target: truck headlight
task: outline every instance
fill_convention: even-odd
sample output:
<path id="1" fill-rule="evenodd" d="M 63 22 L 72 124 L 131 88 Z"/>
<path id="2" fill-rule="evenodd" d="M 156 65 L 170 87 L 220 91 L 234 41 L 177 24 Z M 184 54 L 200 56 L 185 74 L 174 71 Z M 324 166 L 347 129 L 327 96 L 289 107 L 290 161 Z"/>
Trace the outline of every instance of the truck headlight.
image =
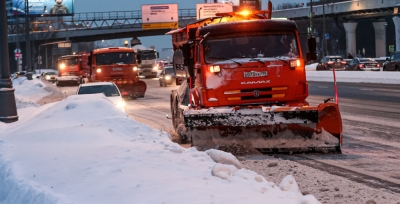
<path id="1" fill-rule="evenodd" d="M 158 68 L 159 67 L 155 66 L 153 67 L 153 71 L 159 70 L 158 69 Z"/>
<path id="2" fill-rule="evenodd" d="M 97 73 L 101 73 L 101 69 L 99 67 L 96 71 Z"/>
<path id="3" fill-rule="evenodd" d="M 136 67 L 137 66 L 133 67 L 133 71 L 137 71 L 139 69 Z"/>
<path id="4" fill-rule="evenodd" d="M 67 66 L 64 64 L 60 64 L 59 67 L 61 69 L 63 69 Z"/>
<path id="5" fill-rule="evenodd" d="M 296 68 L 301 66 L 301 62 L 298 58 L 297 60 L 290 61 L 290 69 L 295 70 L 293 69 L 297 69 Z"/>
<path id="6" fill-rule="evenodd" d="M 210 66 L 210 72 L 214 73 L 219 72 L 220 72 L 220 66 L 218 65 L 214 66 Z"/>

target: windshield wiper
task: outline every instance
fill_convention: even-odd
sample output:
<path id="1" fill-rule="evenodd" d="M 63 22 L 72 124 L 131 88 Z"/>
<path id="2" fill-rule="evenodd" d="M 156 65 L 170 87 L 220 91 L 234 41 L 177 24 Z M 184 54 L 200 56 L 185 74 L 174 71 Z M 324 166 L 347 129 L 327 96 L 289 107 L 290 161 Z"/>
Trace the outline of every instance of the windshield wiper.
<path id="1" fill-rule="evenodd" d="M 242 66 L 242 64 L 230 58 L 222 57 L 214 56 L 216 57 L 208 57 L 208 58 L 223 59 L 229 60 L 234 62 L 239 65 Z"/>
<path id="2" fill-rule="evenodd" d="M 250 57 L 252 59 L 248 61 L 256 61 L 262 63 L 264 66 L 265 62 L 261 60 L 256 58 Z"/>

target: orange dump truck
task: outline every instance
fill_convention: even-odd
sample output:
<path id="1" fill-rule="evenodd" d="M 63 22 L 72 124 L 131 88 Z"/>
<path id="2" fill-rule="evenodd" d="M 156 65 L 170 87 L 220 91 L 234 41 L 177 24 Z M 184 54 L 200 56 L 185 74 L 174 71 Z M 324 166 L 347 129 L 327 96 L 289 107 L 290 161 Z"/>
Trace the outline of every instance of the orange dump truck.
<path id="1" fill-rule="evenodd" d="M 56 86 L 60 86 L 68 84 L 79 84 L 84 83 L 85 79 L 89 76 L 90 70 L 90 66 L 88 66 L 88 58 L 89 54 L 85 53 L 79 53 L 76 55 L 68 55 L 62 56 L 58 58 L 58 75 L 56 79 Z"/>
<path id="2" fill-rule="evenodd" d="M 315 38 L 310 37 L 308 41 L 310 50 L 305 56 L 302 52 L 297 26 L 294 21 L 283 19 L 271 19 L 272 5 L 269 1 L 268 10 L 264 11 L 242 11 L 226 13 L 220 13 L 215 17 L 203 19 L 168 33 L 172 36 L 174 70 L 178 78 L 185 79 L 179 89 L 171 92 L 171 107 L 173 127 L 178 134 L 182 143 L 190 143 L 195 146 L 207 148 L 216 148 L 235 144 L 256 149 L 263 152 L 290 152 L 327 151 L 340 152 L 342 141 L 342 123 L 339 109 L 336 103 L 321 99 L 321 104 L 311 105 L 307 102 L 308 92 L 304 58 L 315 61 Z"/>
<path id="3" fill-rule="evenodd" d="M 134 50 L 129 48 L 123 47 L 110 47 L 106 48 L 96 49 L 91 52 L 89 59 L 90 70 L 90 74 L 89 81 L 92 82 L 108 81 L 113 82 L 117 85 L 121 92 L 124 98 L 129 98 L 133 99 L 140 98 L 144 97 L 145 93 L 147 87 L 145 82 L 139 80 L 138 71 L 138 66 L 140 63 L 140 59 L 138 59 Z"/>

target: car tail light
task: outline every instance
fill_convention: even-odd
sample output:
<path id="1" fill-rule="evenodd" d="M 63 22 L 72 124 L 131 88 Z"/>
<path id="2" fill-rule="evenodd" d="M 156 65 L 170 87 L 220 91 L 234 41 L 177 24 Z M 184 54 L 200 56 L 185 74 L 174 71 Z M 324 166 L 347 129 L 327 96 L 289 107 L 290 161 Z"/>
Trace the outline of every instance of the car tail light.
<path id="1" fill-rule="evenodd" d="M 359 64 L 358 67 L 361 68 L 365 68 L 364 64 Z"/>
<path id="2" fill-rule="evenodd" d="M 380 68 L 380 64 L 377 64 L 376 67 Z"/>
<path id="3" fill-rule="evenodd" d="M 328 64 L 334 64 L 334 62 L 330 61 L 328 62 L 326 63 Z"/>
<path id="4" fill-rule="evenodd" d="M 343 64 L 347 64 L 347 62 L 345 61 L 340 62 Z"/>

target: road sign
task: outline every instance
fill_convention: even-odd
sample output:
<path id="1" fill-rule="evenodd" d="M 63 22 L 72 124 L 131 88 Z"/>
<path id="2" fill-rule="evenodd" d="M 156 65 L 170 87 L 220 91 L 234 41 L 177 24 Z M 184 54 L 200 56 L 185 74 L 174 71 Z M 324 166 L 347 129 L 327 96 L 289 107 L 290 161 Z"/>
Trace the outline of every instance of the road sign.
<path id="1" fill-rule="evenodd" d="M 142 23 L 154 23 L 173 22 L 177 22 L 178 20 L 178 4 L 161 4 L 157 5 L 142 5 Z"/>
<path id="2" fill-rule="evenodd" d="M 38 59 L 42 59 L 42 55 L 41 57 L 39 54 Z"/>
<path id="3" fill-rule="evenodd" d="M 196 4 L 196 11 L 197 20 L 206 18 L 211 17 L 215 17 L 216 12 L 217 13 L 220 13 L 233 12 L 233 7 L 231 4 L 219 3 L 212 3 L 208 4 Z"/>
<path id="4" fill-rule="evenodd" d="M 18 48 L 14 50 L 14 53 L 21 53 L 21 50 Z"/>
<path id="5" fill-rule="evenodd" d="M 389 52 L 395 52 L 395 45 L 389 45 Z"/>
<path id="6" fill-rule="evenodd" d="M 15 58 L 18 59 L 20 58 L 20 53 L 18 52 L 15 53 Z"/>
<path id="7" fill-rule="evenodd" d="M 142 25 L 142 29 L 169 29 L 178 28 L 178 22 L 173 22 L 175 23 L 147 23 L 149 24 L 143 23 Z"/>
<path id="8" fill-rule="evenodd" d="M 325 33 L 325 39 L 328 40 L 329 40 L 330 35 L 328 34 L 330 33 Z"/>

